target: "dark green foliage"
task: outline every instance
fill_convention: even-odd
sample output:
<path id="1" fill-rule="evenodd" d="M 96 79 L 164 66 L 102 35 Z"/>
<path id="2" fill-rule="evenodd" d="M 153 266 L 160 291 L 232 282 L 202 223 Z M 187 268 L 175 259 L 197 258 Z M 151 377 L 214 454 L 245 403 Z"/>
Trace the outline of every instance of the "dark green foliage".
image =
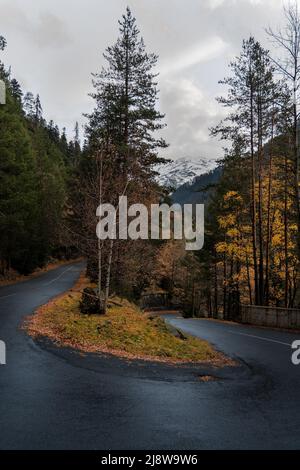
<path id="1" fill-rule="evenodd" d="M 182 204 L 207 204 L 210 199 L 210 195 L 216 187 L 222 174 L 222 170 L 220 166 L 215 169 L 209 172 L 199 176 L 195 177 L 193 183 L 187 183 L 179 187 L 172 195 L 172 201 L 176 203 Z"/>
<path id="2" fill-rule="evenodd" d="M 0 50 L 4 50 L 4 49 L 6 46 L 6 41 L 4 37 L 0 35 Z"/>
<path id="3" fill-rule="evenodd" d="M 161 130 L 165 125 L 161 122 L 164 117 L 156 108 L 158 97 L 158 92 L 156 80 L 157 76 L 153 71 L 158 59 L 155 54 L 147 53 L 144 42 L 131 11 L 128 7 L 126 13 L 119 22 L 119 29 L 120 35 L 114 46 L 108 47 L 104 56 L 108 64 L 99 74 L 93 74 L 95 91 L 91 96 L 96 100 L 96 106 L 93 112 L 89 117 L 89 123 L 86 129 L 88 138 L 90 144 L 101 141 L 107 144 L 113 144 L 118 154 L 118 169 L 126 174 L 139 171 L 146 174 L 156 164 L 164 161 L 157 156 L 157 149 L 167 147 L 166 142 L 162 138 L 157 139 L 154 135 L 155 131 Z"/>
<path id="4" fill-rule="evenodd" d="M 34 231 L 35 222 L 38 211 L 37 177 L 35 173 L 35 164 L 30 136 L 26 126 L 26 122 L 20 113 L 20 108 L 8 89 L 7 98 L 7 104 L 0 107 L 0 233 L 0 254 L 2 265 L 2 271 L 11 266 L 18 268 L 24 272 L 31 269 L 32 263 L 31 259 L 33 246 L 35 244 Z"/>
<path id="5" fill-rule="evenodd" d="M 6 82 L 6 105 L 0 106 L 0 272 L 5 275 L 6 270 L 13 268 L 23 274 L 29 273 L 38 267 L 42 267 L 51 255 L 60 252 L 64 252 L 61 241 L 60 224 L 62 218 L 66 194 L 66 184 L 68 172 L 67 163 L 68 159 L 69 145 L 64 134 L 60 137 L 59 130 L 52 121 L 48 125 L 42 117 L 42 107 L 39 95 L 35 96 L 31 93 L 27 93 L 22 103 L 22 91 L 20 85 L 15 79 L 11 79 L 0 61 L 0 78 Z M 5 41 L 0 36 L 0 51 L 6 45 Z"/>

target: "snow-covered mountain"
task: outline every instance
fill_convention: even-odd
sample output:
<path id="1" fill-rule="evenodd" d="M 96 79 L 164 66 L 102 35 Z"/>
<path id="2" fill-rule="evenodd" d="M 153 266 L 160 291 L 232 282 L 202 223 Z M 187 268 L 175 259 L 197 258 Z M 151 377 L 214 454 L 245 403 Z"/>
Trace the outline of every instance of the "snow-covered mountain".
<path id="1" fill-rule="evenodd" d="M 159 165 L 155 170 L 160 174 L 157 178 L 158 182 L 162 185 L 170 187 L 176 189 L 186 183 L 192 183 L 196 177 L 206 173 L 216 167 L 216 163 L 212 160 L 203 159 L 203 158 L 196 159 L 180 158 L 164 165 Z"/>

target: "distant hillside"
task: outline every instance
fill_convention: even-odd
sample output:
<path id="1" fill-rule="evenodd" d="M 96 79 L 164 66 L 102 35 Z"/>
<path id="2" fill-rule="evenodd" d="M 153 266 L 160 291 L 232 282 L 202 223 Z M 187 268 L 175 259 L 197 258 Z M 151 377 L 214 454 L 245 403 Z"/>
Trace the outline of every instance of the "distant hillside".
<path id="1" fill-rule="evenodd" d="M 209 199 L 212 187 L 219 181 L 222 171 L 221 167 L 217 167 L 209 172 L 196 177 L 194 179 L 191 183 L 186 183 L 179 187 L 172 195 L 172 201 L 176 203 L 182 204 L 186 204 L 199 203 L 197 204 L 207 203 L 208 199 Z"/>

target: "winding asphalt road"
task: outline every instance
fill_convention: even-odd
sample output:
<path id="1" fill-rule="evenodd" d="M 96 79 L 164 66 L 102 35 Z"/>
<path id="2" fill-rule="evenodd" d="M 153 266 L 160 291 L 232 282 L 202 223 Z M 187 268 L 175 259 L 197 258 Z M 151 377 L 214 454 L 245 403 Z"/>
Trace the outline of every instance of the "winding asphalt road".
<path id="1" fill-rule="evenodd" d="M 109 449 L 113 450 L 162 449 L 300 449 L 300 367 L 291 364 L 291 342 L 300 336 L 295 334 L 202 320 L 186 320 L 172 316 L 166 320 L 186 331 L 209 340 L 218 348 L 239 361 L 239 367 L 216 370 L 200 367 L 175 367 L 140 362 L 130 363 L 113 358 L 94 355 L 82 355 L 44 341 L 34 342 L 20 327 L 25 316 L 49 299 L 70 288 L 76 280 L 83 265 L 79 263 L 62 267 L 27 282 L 0 288 L 0 339 L 7 343 L 7 365 L 0 367 L 0 449 Z M 210 382 L 199 381 L 200 375 L 213 375 L 218 379 Z"/>

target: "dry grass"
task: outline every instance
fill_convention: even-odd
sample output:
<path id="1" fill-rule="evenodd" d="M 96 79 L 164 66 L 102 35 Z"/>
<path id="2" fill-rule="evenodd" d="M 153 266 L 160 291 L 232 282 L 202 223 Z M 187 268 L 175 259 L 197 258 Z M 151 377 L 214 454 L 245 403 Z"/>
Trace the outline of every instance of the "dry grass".
<path id="1" fill-rule="evenodd" d="M 87 284 L 86 278 L 81 277 L 75 288 L 42 307 L 32 316 L 27 319 L 25 327 L 31 336 L 38 337 L 47 337 L 60 345 L 69 346 L 84 352 L 96 352 L 107 353 L 131 359 L 153 360 L 163 362 L 177 363 L 206 362 L 218 366 L 229 365 L 230 361 L 214 350 L 207 342 L 188 336 L 186 340 L 179 339 L 172 335 L 163 320 L 159 317 L 150 318 L 144 314 L 133 304 L 123 299 L 115 298 L 106 316 L 83 316 L 78 309 L 82 290 Z"/>

